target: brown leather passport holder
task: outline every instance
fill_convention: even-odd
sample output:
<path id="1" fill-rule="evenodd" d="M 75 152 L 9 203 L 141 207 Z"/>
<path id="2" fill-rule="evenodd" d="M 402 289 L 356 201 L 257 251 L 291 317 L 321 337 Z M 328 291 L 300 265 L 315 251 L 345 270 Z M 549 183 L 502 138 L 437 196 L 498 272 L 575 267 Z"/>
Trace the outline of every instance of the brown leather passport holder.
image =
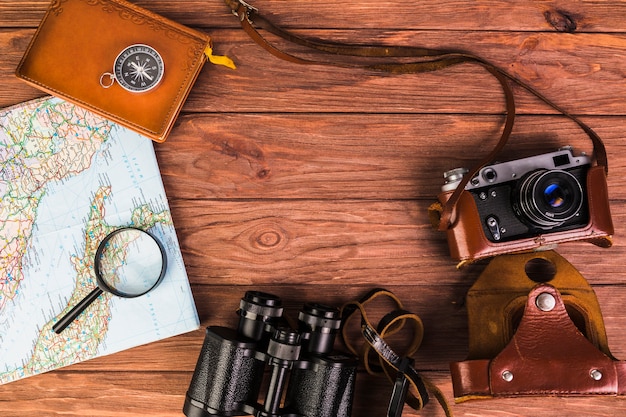
<path id="1" fill-rule="evenodd" d="M 123 0 L 53 0 L 17 69 L 16 75 L 39 89 L 77 104 L 138 132 L 158 142 L 164 141 L 207 57 L 204 50 L 210 47 L 210 36 L 176 23 Z"/>

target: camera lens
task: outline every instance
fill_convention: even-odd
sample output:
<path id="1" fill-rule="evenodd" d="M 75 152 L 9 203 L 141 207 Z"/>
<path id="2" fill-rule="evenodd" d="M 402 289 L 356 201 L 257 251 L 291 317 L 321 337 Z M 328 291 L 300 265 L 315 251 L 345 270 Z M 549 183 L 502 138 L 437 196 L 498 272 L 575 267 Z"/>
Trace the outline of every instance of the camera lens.
<path id="1" fill-rule="evenodd" d="M 547 203 L 552 207 L 556 209 L 560 207 L 565 203 L 566 193 L 564 189 L 558 184 L 549 184 L 544 190 L 544 197 Z"/>
<path id="2" fill-rule="evenodd" d="M 283 311 L 281 299 L 275 295 L 258 291 L 247 291 L 241 300 L 239 312 L 240 318 L 238 329 L 239 333 L 254 340 L 258 341 L 262 339 L 265 329 L 266 324 L 270 324 L 282 316 Z"/>
<path id="3" fill-rule="evenodd" d="M 583 189 L 576 177 L 567 171 L 557 170 L 540 170 L 529 173 L 521 182 L 517 193 L 518 205 L 522 214 L 535 225 L 545 228 L 552 228 L 561 224 L 577 215 L 582 207 L 583 201 Z"/>
<path id="4" fill-rule="evenodd" d="M 306 303 L 298 317 L 301 331 L 306 350 L 310 353 L 322 354 L 329 353 L 333 348 L 335 336 L 341 325 L 340 313 L 337 308 L 317 303 Z"/>

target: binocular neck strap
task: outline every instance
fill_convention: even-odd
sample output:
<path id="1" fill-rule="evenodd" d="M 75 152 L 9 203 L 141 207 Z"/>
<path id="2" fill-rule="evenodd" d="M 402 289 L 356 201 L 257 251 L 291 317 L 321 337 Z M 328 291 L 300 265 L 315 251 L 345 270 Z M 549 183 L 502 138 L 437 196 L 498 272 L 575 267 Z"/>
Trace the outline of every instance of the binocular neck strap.
<path id="1" fill-rule="evenodd" d="M 442 392 L 433 384 L 418 373 L 413 366 L 412 356 L 417 352 L 423 338 L 423 325 L 419 316 L 404 309 L 400 300 L 390 291 L 383 289 L 374 289 L 358 301 L 348 303 L 342 307 L 342 337 L 345 345 L 352 353 L 360 358 L 368 373 L 375 375 L 384 374 L 394 384 L 394 388 L 388 411 L 387 417 L 400 417 L 405 402 L 415 410 L 421 410 L 429 400 L 429 391 L 436 397 L 448 417 L 452 417 L 452 412 Z M 372 325 L 367 315 L 366 306 L 380 296 L 390 298 L 397 308 L 384 316 L 379 322 L 376 328 Z M 413 324 L 412 336 L 407 347 L 403 349 L 403 354 L 398 354 L 384 339 L 402 330 L 407 323 Z M 348 333 L 348 324 L 358 311 L 361 316 L 361 333 L 366 342 L 359 349 L 351 342 Z M 378 364 L 372 362 L 378 357 Z"/>
<path id="2" fill-rule="evenodd" d="M 477 64 L 483 67 L 497 79 L 503 89 L 506 105 L 506 118 L 501 137 L 491 152 L 475 165 L 465 176 L 455 191 L 447 201 L 441 213 L 438 228 L 446 231 L 453 222 L 453 212 L 462 192 L 469 181 L 481 168 L 494 160 L 508 140 L 513 129 L 515 114 L 515 101 L 510 81 L 521 87 L 558 112 L 576 123 L 591 139 L 597 164 L 604 167 L 608 175 L 608 165 L 605 147 L 600 137 L 587 125 L 578 118 L 556 104 L 524 82 L 480 57 L 463 51 L 443 50 L 406 46 L 364 45 L 354 45 L 306 39 L 279 28 L 260 14 L 258 9 L 241 0 L 225 0 L 225 3 L 239 19 L 243 30 L 259 45 L 274 56 L 292 63 L 312 65 L 327 65 L 351 69 L 358 68 L 395 74 L 423 73 L 440 70 L 464 63 Z M 327 57 L 358 57 L 375 60 L 373 62 L 360 63 L 332 60 L 321 61 L 302 58 L 280 49 L 267 40 L 255 26 L 259 25 L 265 30 L 292 43 L 325 53 Z M 413 58 L 417 61 L 407 62 L 388 61 L 380 62 L 380 58 Z"/>

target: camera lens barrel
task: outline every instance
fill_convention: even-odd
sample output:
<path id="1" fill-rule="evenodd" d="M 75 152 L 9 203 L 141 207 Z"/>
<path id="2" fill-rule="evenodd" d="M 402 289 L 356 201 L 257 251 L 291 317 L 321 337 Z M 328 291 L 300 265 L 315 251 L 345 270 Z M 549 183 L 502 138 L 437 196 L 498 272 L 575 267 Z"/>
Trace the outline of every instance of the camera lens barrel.
<path id="1" fill-rule="evenodd" d="M 298 315 L 300 331 L 304 340 L 303 344 L 307 352 L 314 354 L 325 354 L 332 351 L 336 334 L 341 326 L 340 312 L 337 308 L 317 303 L 306 303 Z"/>
<path id="2" fill-rule="evenodd" d="M 582 186 L 576 177 L 569 172 L 561 170 L 537 170 L 528 174 L 520 183 L 517 195 L 518 208 L 528 221 L 542 228 L 553 228 L 560 225 L 578 215 L 583 205 L 584 195 Z"/>
<path id="3" fill-rule="evenodd" d="M 257 291 L 247 291 L 241 300 L 238 312 L 240 316 L 238 331 L 240 334 L 257 341 L 261 340 L 266 330 L 266 325 L 270 325 L 282 316 L 283 312 L 282 302 L 279 297 L 268 293 Z"/>

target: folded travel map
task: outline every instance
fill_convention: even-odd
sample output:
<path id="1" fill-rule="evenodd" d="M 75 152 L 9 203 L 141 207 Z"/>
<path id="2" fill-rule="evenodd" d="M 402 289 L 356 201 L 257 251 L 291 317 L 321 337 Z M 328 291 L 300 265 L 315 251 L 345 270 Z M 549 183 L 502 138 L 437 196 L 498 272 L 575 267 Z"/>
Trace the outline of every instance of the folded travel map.
<path id="1" fill-rule="evenodd" d="M 58 98 L 47 97 L 0 110 L 0 383 L 4 383 L 197 329 L 199 322 L 151 139 Z M 163 281 L 153 290 L 138 298 L 121 298 L 105 292 L 59 335 L 51 327 L 70 309 L 97 286 L 93 271 L 95 248 L 91 242 L 100 240 L 112 231 L 124 227 L 134 227 L 149 231 L 165 247 L 167 268 Z"/>

